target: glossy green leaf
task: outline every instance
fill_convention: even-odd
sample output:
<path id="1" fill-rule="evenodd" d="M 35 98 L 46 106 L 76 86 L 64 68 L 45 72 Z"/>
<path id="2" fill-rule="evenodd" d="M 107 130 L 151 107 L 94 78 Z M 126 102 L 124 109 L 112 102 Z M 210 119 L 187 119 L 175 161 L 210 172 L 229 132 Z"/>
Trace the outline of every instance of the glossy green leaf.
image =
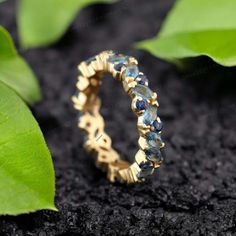
<path id="1" fill-rule="evenodd" d="M 8 32 L 4 28 L 0 26 L 0 80 L 15 90 L 23 99 L 29 103 L 37 102 L 41 99 L 41 95 L 38 83 L 36 78 L 34 74 L 28 65 L 25 61 L 17 52 L 14 45 L 12 40 Z"/>
<path id="2" fill-rule="evenodd" d="M 30 212 L 42 209 L 47 209 L 56 210 L 54 205 L 55 181 L 54 172 L 51 157 L 39 127 L 30 111 L 22 100 L 13 90 L 0 81 L 0 168 L 0 214 L 9 214 L 13 215 Z"/>
<path id="3" fill-rule="evenodd" d="M 39 0 L 20 0 L 19 4 L 18 15 L 18 20 L 20 40 L 23 47 L 26 48 L 44 46 L 48 45 L 57 41 L 65 32 L 76 16 L 79 10 L 88 5 L 94 3 L 108 3 L 113 1 L 111 0 Z"/>
<path id="4" fill-rule="evenodd" d="M 179 0 L 170 12 L 164 25 L 158 36 L 152 39 L 141 42 L 137 44 L 138 48 L 144 49 L 156 56 L 169 61 L 177 62 L 181 59 L 200 56 L 208 56 L 218 63 L 225 66 L 236 66 L 236 13 L 235 15 L 236 4 L 236 0 L 207 0 L 209 1 L 201 0 Z"/>

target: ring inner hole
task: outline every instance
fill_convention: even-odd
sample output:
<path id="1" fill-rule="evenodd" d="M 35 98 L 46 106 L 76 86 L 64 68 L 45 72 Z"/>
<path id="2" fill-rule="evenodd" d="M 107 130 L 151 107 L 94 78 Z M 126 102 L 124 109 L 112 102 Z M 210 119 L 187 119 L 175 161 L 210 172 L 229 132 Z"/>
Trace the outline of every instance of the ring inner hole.
<path id="1" fill-rule="evenodd" d="M 98 97 L 99 96 L 102 104 L 100 109 L 100 113 L 104 119 L 105 125 L 105 129 L 104 133 L 110 137 L 112 141 L 112 148 L 117 151 L 121 159 L 129 161 L 131 163 L 133 162 L 134 156 L 137 151 L 138 132 L 137 131 L 137 119 L 133 113 L 130 106 L 131 102 L 130 97 L 124 92 L 121 81 L 117 81 L 109 74 L 105 74 L 102 79 L 102 83 L 99 89 Z M 100 137 L 99 132 L 96 137 Z"/>

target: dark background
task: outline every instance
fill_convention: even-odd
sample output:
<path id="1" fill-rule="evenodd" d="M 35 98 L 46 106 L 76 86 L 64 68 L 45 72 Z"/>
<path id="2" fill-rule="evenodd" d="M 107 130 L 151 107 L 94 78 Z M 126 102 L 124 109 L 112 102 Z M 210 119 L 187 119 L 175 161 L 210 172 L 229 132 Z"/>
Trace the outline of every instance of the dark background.
<path id="1" fill-rule="evenodd" d="M 225 69 L 215 64 L 208 59 L 204 59 L 186 71 L 177 70 L 174 66 L 155 58 L 147 53 L 134 49 L 133 42 L 155 36 L 174 1 L 160 0 L 125 0 L 109 6 L 103 5 L 94 5 L 83 10 L 65 35 L 56 45 L 42 49 L 33 49 L 25 52 L 19 49 L 21 53 L 31 65 L 39 79 L 44 97 L 43 101 L 35 105 L 32 110 L 42 129 L 52 154 L 56 173 L 56 204 L 61 212 L 57 213 L 45 211 L 13 217 L 9 216 L 0 217 L 0 235 L 136 235 L 236 235 L 236 128 L 235 69 Z M 143 71 L 149 77 L 151 89 L 158 92 L 160 106 L 159 113 L 165 125 L 163 138 L 166 143 L 165 154 L 165 162 L 157 172 L 144 184 L 129 186 L 118 184 L 110 184 L 106 179 L 105 174 L 96 169 L 91 157 L 83 151 L 82 144 L 83 138 L 76 126 L 76 113 L 73 109 L 70 97 L 75 93 L 75 85 L 77 74 L 77 63 L 105 49 L 110 49 L 137 57 Z M 108 133 L 113 137 L 115 148 L 127 159 L 131 161 L 137 147 L 136 119 L 130 109 L 130 102 L 119 83 L 107 76 L 101 91 L 103 106 L 102 111 L 106 120 Z M 0 23 L 8 29 L 18 46 L 15 16 L 16 9 L 15 1 L 10 0 L 0 5 Z"/>

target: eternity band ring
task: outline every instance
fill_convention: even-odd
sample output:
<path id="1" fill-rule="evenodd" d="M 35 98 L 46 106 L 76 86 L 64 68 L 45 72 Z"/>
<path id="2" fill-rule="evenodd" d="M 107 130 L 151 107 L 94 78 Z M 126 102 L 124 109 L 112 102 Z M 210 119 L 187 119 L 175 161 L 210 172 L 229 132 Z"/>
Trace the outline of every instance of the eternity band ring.
<path id="1" fill-rule="evenodd" d="M 78 68 L 80 73 L 77 84 L 78 92 L 72 98 L 75 110 L 79 110 L 78 127 L 84 131 L 85 136 L 84 143 L 84 147 L 90 154 L 95 154 L 96 161 L 96 165 L 107 173 L 107 178 L 112 182 L 116 181 L 130 183 L 143 182 L 145 178 L 153 173 L 155 169 L 159 168 L 163 160 L 161 149 L 165 146 L 160 136 L 163 125 L 157 113 L 158 107 L 157 94 L 148 88 L 148 79 L 143 73 L 139 71 L 137 60 L 132 57 L 114 53 L 113 51 L 105 51 L 79 64 Z M 99 112 L 101 106 L 101 102 L 98 93 L 100 87 L 105 73 L 111 73 L 114 78 L 121 82 L 125 91 L 131 98 L 131 108 L 138 118 L 137 125 L 139 136 L 138 143 L 139 149 L 135 156 L 133 164 L 121 159 L 119 154 L 113 149 L 111 139 L 106 133 L 104 129 L 105 124 L 103 118 Z"/>

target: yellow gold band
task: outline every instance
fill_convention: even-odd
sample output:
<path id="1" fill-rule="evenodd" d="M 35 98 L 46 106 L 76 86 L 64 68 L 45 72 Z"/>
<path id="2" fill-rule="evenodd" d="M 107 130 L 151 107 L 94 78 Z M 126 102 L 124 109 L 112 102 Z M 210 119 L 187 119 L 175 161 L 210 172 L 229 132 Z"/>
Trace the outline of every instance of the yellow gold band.
<path id="1" fill-rule="evenodd" d="M 79 128 L 83 130 L 86 137 L 84 146 L 87 151 L 96 155 L 96 165 L 103 170 L 107 172 L 108 179 L 112 182 L 117 180 L 123 182 L 131 183 L 140 182 L 153 173 L 154 169 L 159 167 L 163 160 L 160 149 L 165 146 L 161 139 L 160 135 L 162 128 L 162 123 L 157 114 L 158 103 L 157 100 L 157 94 L 148 88 L 148 81 L 145 75 L 138 70 L 138 63 L 135 58 L 115 53 L 111 51 L 105 51 L 79 64 L 78 68 L 80 72 L 78 79 L 77 86 L 79 93 L 72 98 L 75 109 L 80 111 L 78 123 Z M 114 78 L 122 82 L 124 89 L 132 99 L 131 108 L 138 117 L 137 127 L 140 136 L 138 141 L 139 149 L 136 154 L 133 165 L 121 159 L 119 155 L 112 147 L 111 138 L 104 132 L 104 120 L 99 112 L 101 105 L 101 101 L 97 95 L 105 73 L 110 72 Z"/>

